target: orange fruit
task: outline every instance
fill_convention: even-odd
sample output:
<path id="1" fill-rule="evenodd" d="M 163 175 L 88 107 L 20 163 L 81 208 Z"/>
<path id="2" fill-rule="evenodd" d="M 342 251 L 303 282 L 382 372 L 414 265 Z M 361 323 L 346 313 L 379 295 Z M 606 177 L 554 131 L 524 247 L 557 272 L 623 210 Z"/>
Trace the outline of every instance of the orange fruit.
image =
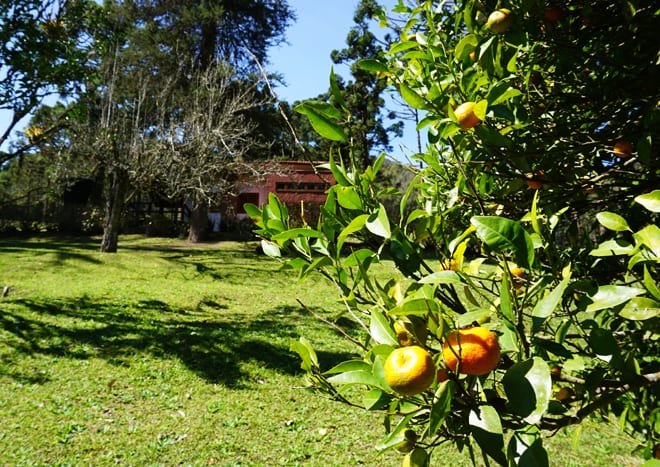
<path id="1" fill-rule="evenodd" d="M 422 392 L 429 388 L 436 378 L 436 368 L 430 353 L 420 346 L 405 346 L 393 350 L 387 358 L 384 365 L 384 374 L 387 384 L 396 392 L 402 395 L 414 395 Z"/>
<path id="2" fill-rule="evenodd" d="M 443 368 L 439 368 L 437 372 L 437 383 L 441 383 L 448 380 L 449 377 L 448 376 L 447 371 Z"/>
<path id="3" fill-rule="evenodd" d="M 458 124 L 460 125 L 462 129 L 468 129 L 472 128 L 482 121 L 475 115 L 474 110 L 476 104 L 473 102 L 465 102 L 457 107 L 454 111 Z"/>
<path id="4" fill-rule="evenodd" d="M 525 279 L 525 274 L 523 270 L 520 267 L 516 266 L 515 266 L 510 269 L 511 274 L 515 277 L 513 278 L 524 279 Z"/>
<path id="5" fill-rule="evenodd" d="M 620 140 L 614 145 L 613 150 L 614 154 L 622 158 L 626 158 L 633 154 L 634 149 L 631 143 L 625 140 Z"/>
<path id="6" fill-rule="evenodd" d="M 567 400 L 573 398 L 575 394 L 573 390 L 570 388 L 566 387 L 562 387 L 560 390 L 555 393 L 555 396 L 556 400 L 562 401 Z"/>
<path id="7" fill-rule="evenodd" d="M 559 20 L 563 17 L 563 9 L 557 6 L 549 6 L 544 12 L 544 16 L 547 21 L 551 22 L 555 22 Z"/>
<path id="8" fill-rule="evenodd" d="M 503 8 L 492 12 L 489 16 L 486 24 L 488 28 L 492 31 L 496 33 L 503 33 L 507 31 L 511 26 L 513 22 L 513 17 L 510 10 L 505 8 Z"/>
<path id="9" fill-rule="evenodd" d="M 459 269 L 459 265 L 457 261 L 452 258 L 447 260 L 442 260 L 440 264 L 440 270 L 447 270 L 456 271 Z"/>
<path id="10" fill-rule="evenodd" d="M 543 185 L 542 181 L 537 179 L 538 177 L 542 177 L 544 174 L 544 172 L 540 170 L 538 171 L 537 171 L 532 174 L 527 174 L 527 178 L 526 182 L 528 187 L 535 190 L 541 189 Z"/>
<path id="11" fill-rule="evenodd" d="M 443 346 L 443 356 L 445 363 L 450 370 L 456 371 L 458 364 L 458 356 L 460 356 L 460 365 L 459 372 L 464 374 L 477 376 L 487 374 L 496 368 L 499 362 L 501 353 L 497 337 L 492 331 L 482 327 L 474 327 L 467 329 L 462 329 L 455 331 L 448 335 Z"/>

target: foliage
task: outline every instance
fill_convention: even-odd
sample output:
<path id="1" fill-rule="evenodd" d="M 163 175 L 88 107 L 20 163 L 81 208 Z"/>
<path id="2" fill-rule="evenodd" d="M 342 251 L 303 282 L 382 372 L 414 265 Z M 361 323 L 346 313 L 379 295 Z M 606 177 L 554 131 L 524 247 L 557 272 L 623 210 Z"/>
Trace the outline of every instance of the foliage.
<path id="1" fill-rule="evenodd" d="M 8 141 L 14 127 L 24 118 L 39 107 L 45 97 L 57 94 L 68 97 L 76 95 L 83 88 L 85 80 L 92 75 L 95 65 L 93 54 L 94 39 L 98 23 L 99 7 L 95 2 L 83 0 L 70 1 L 50 0 L 10 0 L 4 2 L 0 17 L 0 59 L 2 78 L 0 82 L 0 110 L 9 112 L 9 125 L 0 130 L 0 145 Z M 0 154 L 0 163 L 6 162 L 28 150 L 34 141 L 25 142 L 9 153 Z M 55 125 L 41 129 L 39 137 L 45 137 L 59 126 Z"/>
<path id="2" fill-rule="evenodd" d="M 649 458 L 660 439 L 658 405 L 660 296 L 657 285 L 660 232 L 656 226 L 659 196 L 657 177 L 658 90 L 638 79 L 658 79 L 652 24 L 659 14 L 649 2 L 562 4 L 560 18 L 546 14 L 546 2 L 510 2 L 512 24 L 489 28 L 485 19 L 500 4 L 472 1 L 441 4 L 429 1 L 408 8 L 402 1 L 394 10 L 405 17 L 400 39 L 384 55 L 363 62 L 363 67 L 384 77 L 410 106 L 426 113 L 419 127 L 428 130 L 428 146 L 418 157 L 423 166 L 401 198 L 401 221 L 390 219 L 381 199 L 392 192 L 375 188 L 384 155 L 366 169 L 330 159 L 329 165 L 338 183 L 330 189 L 318 225 L 290 229 L 286 209 L 274 195 L 264 207 L 246 206 L 268 255 L 282 258 L 302 279 L 319 272 L 337 286 L 347 316 L 369 335 L 366 340 L 346 329 L 342 330 L 362 355 L 327 370 L 318 365 L 313 346 L 303 338 L 291 346 L 301 357 L 309 386 L 340 401 L 384 413 L 387 434 L 377 448 L 385 451 L 400 444 L 410 428 L 418 434 L 417 446 L 430 452 L 447 441 L 473 454 L 478 446 L 484 458 L 502 465 L 549 465 L 546 437 L 569 425 L 583 423 L 587 417 L 617 415 L 622 429 L 636 436 L 639 444 L 629 446 Z M 446 370 L 441 346 L 455 329 L 480 325 L 496 331 L 503 356 L 496 370 L 484 376 L 465 376 L 447 370 L 448 378 L 421 395 L 401 397 L 389 388 L 383 376 L 383 361 L 399 344 L 393 323 L 400 317 L 419 317 L 426 321 L 430 337 L 426 343 L 439 369 Z M 315 106 L 308 116 L 320 134 L 334 139 L 340 120 L 347 117 L 340 105 Z M 453 110 L 463 102 L 475 102 L 474 112 L 481 122 L 472 129 L 460 128 Z M 391 258 L 399 272 L 383 279 L 372 275 L 374 265 Z M 623 159 L 611 150 L 621 138 L 633 142 L 634 152 Z M 411 213 L 403 210 L 411 197 L 417 205 Z"/>

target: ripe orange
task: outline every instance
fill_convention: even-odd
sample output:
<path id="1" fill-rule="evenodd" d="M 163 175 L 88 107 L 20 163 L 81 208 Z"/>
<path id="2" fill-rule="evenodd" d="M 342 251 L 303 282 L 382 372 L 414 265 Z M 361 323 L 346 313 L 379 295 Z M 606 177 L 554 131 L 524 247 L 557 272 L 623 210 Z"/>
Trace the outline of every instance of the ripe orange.
<path id="1" fill-rule="evenodd" d="M 555 396 L 556 400 L 563 401 L 568 400 L 574 397 L 575 395 L 574 391 L 570 388 L 566 387 L 562 387 L 560 390 L 555 393 Z"/>
<path id="2" fill-rule="evenodd" d="M 613 150 L 614 154 L 622 158 L 626 158 L 633 154 L 634 149 L 631 143 L 625 140 L 620 140 L 614 145 Z"/>
<path id="3" fill-rule="evenodd" d="M 437 372 L 437 382 L 440 383 L 441 383 L 448 380 L 449 378 L 447 372 L 444 368 L 439 368 Z"/>
<path id="4" fill-rule="evenodd" d="M 461 329 L 448 335 L 443 346 L 443 356 L 445 363 L 450 370 L 456 371 L 458 364 L 458 360 L 457 356 L 460 356 L 460 365 L 459 372 L 464 374 L 477 376 L 487 374 L 496 368 L 499 362 L 501 353 L 497 337 L 494 333 L 487 329 L 482 327 L 475 327 L 467 329 Z"/>
<path id="5" fill-rule="evenodd" d="M 473 102 L 465 102 L 457 107 L 454 111 L 457 121 L 462 129 L 468 129 L 472 128 L 482 121 L 475 115 L 474 110 L 476 104 Z"/>
<path id="6" fill-rule="evenodd" d="M 563 9 L 557 6 L 549 6 L 544 12 L 544 16 L 548 22 L 555 22 L 559 20 L 563 17 Z"/>
<path id="7" fill-rule="evenodd" d="M 526 278 L 524 271 L 518 266 L 515 266 L 509 269 L 512 276 L 512 282 L 515 289 L 517 293 L 522 293 L 522 287 Z"/>
<path id="8" fill-rule="evenodd" d="M 436 368 L 430 353 L 419 346 L 407 346 L 394 349 L 387 358 L 384 365 L 384 374 L 387 384 L 396 392 L 402 395 L 412 395 L 421 393 L 430 387 L 436 377 Z"/>
<path id="9" fill-rule="evenodd" d="M 542 188 L 543 184 L 542 180 L 538 180 L 539 177 L 543 177 L 544 173 L 544 172 L 540 170 L 533 173 L 534 174 L 531 173 L 527 174 L 527 178 L 526 182 L 528 187 L 531 189 L 537 190 Z"/>
<path id="10" fill-rule="evenodd" d="M 488 28 L 492 31 L 496 33 L 503 33 L 507 31 L 511 26 L 513 22 L 513 17 L 510 10 L 505 8 L 503 8 L 492 12 L 489 16 L 486 24 Z"/>
<path id="11" fill-rule="evenodd" d="M 455 271 L 459 270 L 459 265 L 457 261 L 455 259 L 451 258 L 452 259 L 442 260 L 440 264 L 440 270 L 448 270 Z"/>

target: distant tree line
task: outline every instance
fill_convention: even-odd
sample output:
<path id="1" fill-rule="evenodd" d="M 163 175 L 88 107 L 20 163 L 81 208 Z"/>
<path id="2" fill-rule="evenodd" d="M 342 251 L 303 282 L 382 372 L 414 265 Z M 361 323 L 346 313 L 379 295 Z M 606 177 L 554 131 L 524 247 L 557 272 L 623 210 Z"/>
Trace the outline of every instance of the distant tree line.
<path id="1" fill-rule="evenodd" d="M 269 0 L 188 2 L 180 0 L 107 0 L 101 5 L 91 0 L 10 0 L 0 13 L 0 61 L 4 78 L 0 86 L 0 109 L 10 115 L 7 127 L 0 129 L 0 218 L 4 208 L 20 206 L 40 209 L 43 219 L 74 192 L 92 202 L 76 214 L 103 225 L 102 251 L 115 252 L 129 201 L 147 193 L 168 200 L 187 199 L 190 208 L 188 238 L 193 242 L 205 238 L 208 209 L 233 191 L 240 175 L 253 172 L 257 160 L 292 159 L 326 160 L 330 151 L 348 159 L 345 147 L 329 145 L 312 131 L 307 120 L 294 110 L 297 103 L 276 102 L 270 90 L 280 82 L 280 75 L 263 75 L 270 48 L 286 42 L 286 28 L 297 18 L 286 0 Z M 352 66 L 353 81 L 337 80 L 354 118 L 346 123 L 364 166 L 377 151 L 389 148 L 389 137 L 400 133 L 399 125 L 387 126 L 387 115 L 382 112 L 384 83 Z M 348 32 L 347 47 L 332 54 L 335 62 L 355 65 L 360 58 L 380 53 L 382 46 L 367 26 L 377 4 L 370 0 L 360 1 L 355 16 L 356 26 Z M 23 118 L 31 118 L 24 132 L 16 131 Z M 314 98 L 323 101 L 331 100 L 330 93 Z"/>

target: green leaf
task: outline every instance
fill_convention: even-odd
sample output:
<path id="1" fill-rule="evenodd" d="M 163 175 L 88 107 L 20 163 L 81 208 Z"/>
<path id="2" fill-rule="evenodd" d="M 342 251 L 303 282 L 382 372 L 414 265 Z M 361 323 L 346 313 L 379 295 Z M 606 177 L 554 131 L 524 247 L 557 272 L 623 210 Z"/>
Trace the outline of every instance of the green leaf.
<path id="1" fill-rule="evenodd" d="M 331 67 L 330 76 L 329 75 L 330 86 L 331 92 L 336 102 L 346 111 L 347 107 L 341 91 L 337 83 L 336 76 L 334 72 L 334 67 Z"/>
<path id="2" fill-rule="evenodd" d="M 648 270 L 645 264 L 644 268 L 644 272 L 643 281 L 644 285 L 649 292 L 656 300 L 660 300 L 660 289 L 658 288 L 656 280 L 652 277 Z"/>
<path id="3" fill-rule="evenodd" d="M 373 234 L 383 238 L 388 239 L 391 237 L 391 232 L 390 225 L 386 210 L 382 203 L 377 211 L 370 215 L 365 224 L 366 228 Z"/>
<path id="4" fill-rule="evenodd" d="M 315 131 L 324 138 L 335 141 L 344 142 L 347 140 L 347 136 L 341 126 L 313 107 L 308 105 L 306 102 L 297 106 L 295 110 L 307 117 Z"/>
<path id="5" fill-rule="evenodd" d="M 516 322 L 513 312 L 512 302 L 511 298 L 510 281 L 509 274 L 503 274 L 502 280 L 502 285 L 500 289 L 500 305 L 499 307 L 502 314 L 511 324 Z"/>
<path id="6" fill-rule="evenodd" d="M 656 301 L 652 299 L 644 297 L 634 297 L 624 306 L 619 315 L 624 318 L 631 320 L 646 320 L 660 316 L 660 304 Z"/>
<path id="7" fill-rule="evenodd" d="M 508 369 L 502 380 L 505 392 L 507 396 L 509 409 L 514 413 L 524 418 L 527 423 L 532 424 L 538 423 L 547 409 L 551 397 L 552 383 L 549 365 L 540 357 L 535 357 L 529 360 L 517 363 Z"/>
<path id="8" fill-rule="evenodd" d="M 630 229 L 625 219 L 619 215 L 611 212 L 601 212 L 595 215 L 600 224 L 610 230 L 617 231 L 625 231 Z"/>
<path id="9" fill-rule="evenodd" d="M 245 203 L 243 207 L 246 213 L 249 217 L 253 219 L 260 218 L 262 217 L 262 213 L 260 208 L 257 206 L 251 203 Z"/>
<path id="10" fill-rule="evenodd" d="M 343 207 L 347 209 L 354 210 L 359 210 L 363 207 L 361 198 L 353 186 L 340 186 L 336 188 L 337 199 L 338 203 Z"/>
<path id="11" fill-rule="evenodd" d="M 486 98 L 490 106 L 494 106 L 503 102 L 513 97 L 515 97 L 521 94 L 521 91 L 510 86 L 508 82 L 505 81 L 501 81 L 490 90 Z"/>
<path id="12" fill-rule="evenodd" d="M 302 270 L 300 278 L 302 279 L 308 276 L 310 273 L 323 267 L 332 265 L 332 259 L 327 256 L 322 256 L 315 259 L 306 267 Z"/>
<path id="13" fill-rule="evenodd" d="M 461 277 L 455 271 L 447 270 L 435 272 L 423 277 L 419 282 L 423 284 L 463 284 Z"/>
<path id="14" fill-rule="evenodd" d="M 361 230 L 364 226 L 368 218 L 368 215 L 365 214 L 358 216 L 351 221 L 348 226 L 345 227 L 339 235 L 337 239 L 337 254 L 340 254 L 343 244 L 348 237 L 352 234 Z"/>
<path id="15" fill-rule="evenodd" d="M 647 248 L 651 250 L 656 257 L 660 257 L 660 227 L 654 224 L 650 224 L 638 231 L 633 234 L 633 236 L 638 244 L 644 245 Z"/>
<path id="16" fill-rule="evenodd" d="M 276 243 L 263 239 L 261 241 L 261 247 L 264 253 L 268 256 L 274 258 L 281 258 L 281 252 L 279 247 Z"/>
<path id="17" fill-rule="evenodd" d="M 638 288 L 625 286 L 607 285 L 603 286 L 600 286 L 595 294 L 589 298 L 593 301 L 587 307 L 586 311 L 591 312 L 614 307 L 623 303 L 643 293 L 644 291 Z"/>
<path id="18" fill-rule="evenodd" d="M 355 251 L 350 254 L 344 261 L 344 266 L 349 267 L 354 267 L 358 266 L 368 260 L 375 260 L 377 263 L 378 259 L 377 254 L 368 249 L 363 248 Z"/>
<path id="19" fill-rule="evenodd" d="M 400 92 L 401 96 L 406 103 L 412 107 L 416 109 L 426 109 L 427 106 L 426 101 L 413 90 L 405 84 L 400 84 Z"/>
<path id="20" fill-rule="evenodd" d="M 472 435 L 482 451 L 502 465 L 507 465 L 506 458 L 504 451 L 504 441 L 501 422 L 498 414 L 494 407 L 486 405 L 478 406 L 478 410 L 472 410 L 469 414 L 469 424 L 472 429 Z"/>
<path id="21" fill-rule="evenodd" d="M 478 309 L 476 310 L 461 314 L 456 317 L 456 322 L 459 327 L 468 326 L 472 325 L 475 321 L 479 323 L 484 323 L 493 315 L 493 311 L 485 309 Z"/>
<path id="22" fill-rule="evenodd" d="M 341 186 L 352 186 L 353 184 L 347 175 L 343 166 L 339 167 L 335 164 L 334 157 L 330 156 L 329 163 L 327 166 L 330 170 L 337 182 Z"/>
<path id="23" fill-rule="evenodd" d="M 485 99 L 476 102 L 475 106 L 473 110 L 475 115 L 482 121 L 486 120 L 486 115 L 489 104 L 487 100 Z"/>
<path id="24" fill-rule="evenodd" d="M 370 312 L 371 319 L 369 332 L 372 338 L 377 344 L 385 344 L 393 346 L 398 346 L 399 344 L 397 337 L 384 314 L 373 308 Z"/>
<path id="25" fill-rule="evenodd" d="M 364 385 L 381 389 L 386 390 L 386 388 L 382 388 L 378 379 L 369 371 L 357 370 L 337 374 L 328 378 L 327 377 L 328 382 L 338 385 Z"/>
<path id="26" fill-rule="evenodd" d="M 408 427 L 409 421 L 417 414 L 414 412 L 407 415 L 400 420 L 396 427 L 381 440 L 375 447 L 377 451 L 381 452 L 394 447 L 398 444 L 403 440 L 403 434 Z"/>
<path id="27" fill-rule="evenodd" d="M 390 401 L 391 401 L 391 397 L 384 391 L 377 388 L 373 388 L 366 393 L 363 398 L 363 404 L 366 410 L 379 410 L 385 408 Z"/>
<path id="28" fill-rule="evenodd" d="M 602 328 L 594 328 L 591 332 L 589 338 L 589 344 L 595 353 L 600 356 L 613 356 L 618 355 L 619 351 L 618 345 L 615 338 L 609 330 Z"/>
<path id="29" fill-rule="evenodd" d="M 326 375 L 342 373 L 352 371 L 366 371 L 371 372 L 371 365 L 367 362 L 363 360 L 349 360 L 340 363 L 334 367 L 326 371 L 322 374 Z"/>
<path id="30" fill-rule="evenodd" d="M 456 60 L 462 60 L 469 55 L 471 51 L 475 49 L 479 42 L 479 40 L 477 36 L 473 34 L 468 34 L 462 38 L 454 48 L 454 53 Z"/>
<path id="31" fill-rule="evenodd" d="M 537 202 L 539 194 L 541 190 L 535 190 L 533 195 L 532 204 L 530 212 L 531 220 L 532 227 L 535 233 L 540 237 L 542 237 L 542 234 L 538 220 L 537 207 Z"/>
<path id="32" fill-rule="evenodd" d="M 363 70 L 373 72 L 387 72 L 388 68 L 387 64 L 375 59 L 362 59 L 357 62 L 358 67 Z"/>
<path id="33" fill-rule="evenodd" d="M 542 444 L 542 438 L 538 437 L 534 439 L 529 439 L 529 436 L 523 436 L 521 437 L 516 434 L 511 438 L 509 445 L 510 451 L 516 452 L 515 457 L 518 457 L 517 462 L 514 464 L 518 467 L 549 467 L 549 462 L 548 455 Z M 510 457 L 514 457 L 512 454 Z"/>
<path id="34" fill-rule="evenodd" d="M 448 380 L 439 384 L 434 396 L 429 417 L 429 423 L 428 436 L 433 437 L 444 422 L 445 418 L 451 411 L 451 404 L 455 389 L 453 381 Z"/>
<path id="35" fill-rule="evenodd" d="M 319 368 L 318 360 L 317 356 L 312 346 L 308 340 L 301 336 L 298 341 L 292 341 L 290 347 L 290 351 L 296 352 L 302 359 L 301 368 L 306 371 L 311 371 L 312 368 Z"/>
<path id="36" fill-rule="evenodd" d="M 603 257 L 621 255 L 625 255 L 629 256 L 634 254 L 639 250 L 638 246 L 633 245 L 623 240 L 616 239 L 613 239 L 602 242 L 596 249 L 589 251 L 590 256 Z"/>
<path id="37" fill-rule="evenodd" d="M 471 223 L 476 229 L 478 237 L 492 250 L 498 253 L 502 253 L 506 251 L 513 251 L 516 261 L 520 266 L 529 268 L 532 264 L 534 259 L 534 248 L 532 239 L 527 233 L 519 222 L 502 217 L 496 216 L 476 216 L 471 219 Z"/>
<path id="38" fill-rule="evenodd" d="M 388 315 L 396 316 L 399 315 L 413 315 L 422 316 L 429 312 L 435 312 L 439 311 L 439 305 L 433 298 L 414 298 L 406 301 L 394 308 L 388 311 Z"/>
<path id="39" fill-rule="evenodd" d="M 635 198 L 634 201 L 640 204 L 650 211 L 656 213 L 660 212 L 660 190 L 653 190 L 652 192 L 640 195 Z"/>
<path id="40" fill-rule="evenodd" d="M 313 238 L 319 238 L 323 235 L 321 233 L 315 230 L 307 228 L 295 228 L 293 229 L 287 230 L 278 234 L 274 235 L 271 239 L 278 242 L 283 242 L 290 239 L 298 237 Z"/>
<path id="41" fill-rule="evenodd" d="M 534 333 L 538 332 L 545 321 L 554 311 L 560 303 L 564 292 L 569 282 L 570 278 L 566 278 L 560 282 L 560 284 L 536 304 L 532 312 L 533 322 L 532 332 Z"/>

